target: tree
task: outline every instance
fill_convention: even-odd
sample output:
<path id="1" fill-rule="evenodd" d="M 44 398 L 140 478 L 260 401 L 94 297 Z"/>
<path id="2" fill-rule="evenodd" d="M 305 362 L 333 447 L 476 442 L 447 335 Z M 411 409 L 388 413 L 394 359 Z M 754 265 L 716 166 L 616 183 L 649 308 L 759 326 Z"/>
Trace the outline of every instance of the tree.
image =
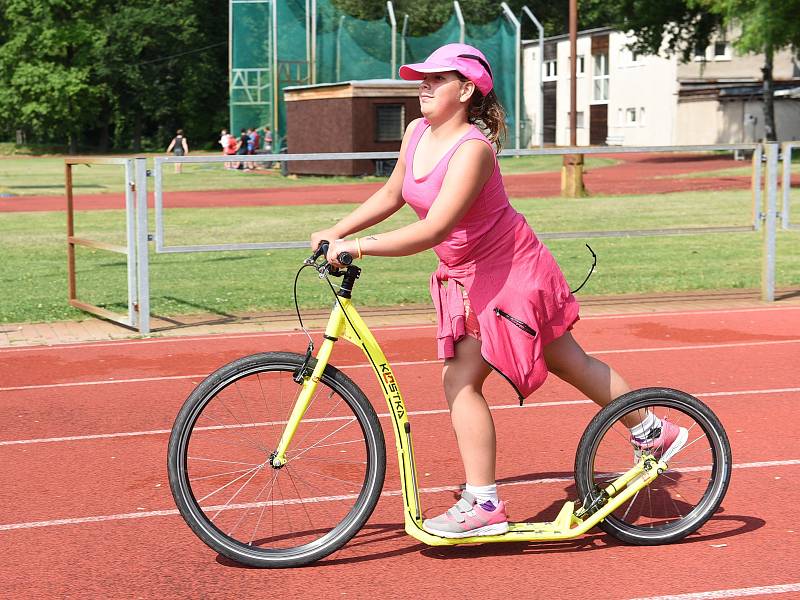
<path id="1" fill-rule="evenodd" d="M 201 19 L 195 1 L 181 0 L 155 5 L 148 0 L 130 0 L 123 5 L 110 0 L 103 13 L 103 42 L 99 49 L 98 76 L 110 91 L 104 109 L 105 124 L 113 126 L 115 146 L 127 146 L 130 140 L 135 151 L 141 150 L 143 137 L 149 133 L 152 137 L 151 146 L 164 146 L 177 128 L 185 128 L 190 139 L 202 130 L 204 139 L 210 134 L 209 112 L 217 112 L 216 104 L 227 101 L 225 86 L 227 65 L 225 60 L 208 60 L 196 50 L 205 48 L 209 52 L 219 47 L 225 54 L 225 42 L 214 44 L 220 36 L 227 37 L 227 27 L 220 33 L 218 25 L 200 28 Z M 219 82 L 224 85 L 220 93 Z"/>
<path id="2" fill-rule="evenodd" d="M 95 82 L 93 57 L 99 40 L 98 29 L 94 21 L 99 0 L 6 0 L 3 5 L 3 20 L 6 28 L 0 47 L 0 114 L 12 128 L 23 129 L 43 138 L 65 138 L 72 152 L 76 151 L 81 131 L 92 124 L 106 90 Z"/>
<path id="3" fill-rule="evenodd" d="M 197 142 L 214 139 L 214 129 L 227 123 L 227 5 L 216 0 L 175 0 L 155 5 L 151 0 L 129 0 L 123 4 L 113 0 L 0 0 L 0 136 L 6 137 L 15 129 L 23 129 L 36 141 L 67 142 L 72 153 L 82 144 L 105 150 L 111 147 L 140 149 L 143 144 L 163 148 L 177 127 L 184 128 Z"/>

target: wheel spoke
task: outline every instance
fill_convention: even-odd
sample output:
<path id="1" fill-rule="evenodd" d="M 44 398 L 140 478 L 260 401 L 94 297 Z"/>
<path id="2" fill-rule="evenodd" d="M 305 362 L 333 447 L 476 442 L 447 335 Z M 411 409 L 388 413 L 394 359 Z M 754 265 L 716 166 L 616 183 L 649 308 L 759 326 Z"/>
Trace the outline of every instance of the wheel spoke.
<path id="1" fill-rule="evenodd" d="M 295 456 L 293 460 L 296 460 L 310 450 L 318 447 L 319 443 L 329 438 L 337 433 L 347 427 L 354 422 L 356 422 L 355 417 L 350 421 L 349 421 L 337 429 L 328 434 L 313 445 L 306 448 Z"/>

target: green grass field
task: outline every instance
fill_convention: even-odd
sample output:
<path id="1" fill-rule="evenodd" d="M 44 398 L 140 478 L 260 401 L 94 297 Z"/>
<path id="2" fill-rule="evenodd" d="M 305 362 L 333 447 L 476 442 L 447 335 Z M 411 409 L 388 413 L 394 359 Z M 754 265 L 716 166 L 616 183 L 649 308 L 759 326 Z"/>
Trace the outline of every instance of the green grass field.
<path id="1" fill-rule="evenodd" d="M 258 169 L 254 171 L 225 170 L 223 164 L 183 164 L 181 174 L 175 174 L 172 166 L 166 165 L 163 171 L 165 191 L 226 190 L 315 185 L 342 184 L 385 180 L 379 177 L 305 176 L 281 176 L 278 169 Z M 0 157 L 0 193 L 10 193 L 18 196 L 33 195 L 64 195 L 64 157 Z M 124 184 L 124 168 L 120 165 L 75 165 L 73 169 L 73 188 L 75 194 L 122 193 Z M 504 174 L 558 171 L 561 165 L 561 156 L 501 157 L 501 169 Z M 613 159 L 588 157 L 587 167 L 597 168 L 617 163 Z"/>
<path id="2" fill-rule="evenodd" d="M 761 236 L 758 232 L 668 237 L 553 240 L 548 243 L 573 286 L 582 281 L 591 259 L 583 243 L 588 240 L 598 255 L 598 269 L 583 292 L 589 295 L 759 287 L 761 263 Z M 151 304 L 154 315 L 170 315 L 211 312 L 223 314 L 250 311 L 291 309 L 293 276 L 307 252 L 302 250 L 261 251 L 150 255 Z M 559 198 L 519 200 L 513 202 L 538 232 L 601 230 L 750 224 L 752 212 L 750 193 L 746 191 L 603 197 L 569 200 Z M 0 322 L 45 321 L 86 318 L 85 314 L 67 306 L 65 220 L 63 213 L 0 213 L 0 253 L 4 257 L 0 277 Z M 166 212 L 167 244 L 188 244 L 307 239 L 309 233 L 332 223 L 352 208 L 352 204 L 299 207 L 172 209 Z M 436 267 L 436 256 L 429 250 L 416 256 L 392 259 L 367 257 L 356 299 L 359 304 L 376 306 L 430 302 L 427 286 L 430 272 Z M 126 263 L 123 255 L 78 247 L 78 292 L 81 299 L 122 312 L 126 295 Z M 123 243 L 124 219 L 123 211 L 89 211 L 76 214 L 76 235 L 114 243 Z M 800 286 L 800 231 L 779 232 L 777 285 Z M 330 290 L 307 270 L 301 279 L 300 298 L 305 307 L 328 307 Z M 406 207 L 379 228 L 397 227 L 416 218 Z M 800 197 L 794 196 L 792 209 L 800 216 Z"/>

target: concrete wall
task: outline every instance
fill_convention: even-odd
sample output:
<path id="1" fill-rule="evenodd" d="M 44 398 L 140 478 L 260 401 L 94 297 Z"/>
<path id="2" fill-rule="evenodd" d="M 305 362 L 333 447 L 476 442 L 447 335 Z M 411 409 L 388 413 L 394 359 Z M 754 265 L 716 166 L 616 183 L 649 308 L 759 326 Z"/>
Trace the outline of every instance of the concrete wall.
<path id="1" fill-rule="evenodd" d="M 539 114 L 539 105 L 541 93 L 538 75 L 539 64 L 537 60 L 538 54 L 538 43 L 523 46 L 522 55 L 522 93 L 521 118 L 529 122 L 531 134 L 530 147 L 538 147 L 540 131 Z"/>
<path id="2" fill-rule="evenodd" d="M 673 135 L 678 87 L 676 75 L 677 61 L 674 57 L 666 58 L 654 55 L 635 56 L 625 47 L 633 39 L 621 33 L 612 33 L 609 42 L 610 69 L 609 112 L 608 142 L 625 146 L 668 145 L 673 144 Z M 629 110 L 634 111 L 635 122 L 630 122 Z"/>
<path id="3" fill-rule="evenodd" d="M 557 45 L 558 78 L 557 89 L 556 134 L 556 145 L 567 146 L 570 140 L 569 120 L 570 100 L 570 45 L 568 39 L 559 41 Z M 577 53 L 578 57 L 584 56 L 584 73 L 577 75 L 576 111 L 583 114 L 583 127 L 577 127 L 577 144 L 581 146 L 589 145 L 589 132 L 593 63 L 591 53 L 591 36 L 582 36 L 577 39 Z"/>
<path id="4" fill-rule="evenodd" d="M 763 105 L 759 100 L 739 99 L 720 102 L 716 99 L 682 99 L 678 104 L 676 126 L 676 145 L 689 144 L 746 143 L 764 139 L 764 124 Z M 800 100 L 776 99 L 775 106 L 776 129 L 779 141 L 800 140 Z M 747 116 L 755 117 L 755 123 Z"/>
<path id="5" fill-rule="evenodd" d="M 704 61 L 693 58 L 688 62 L 678 65 L 677 74 L 678 79 L 741 79 L 758 81 L 762 79 L 761 67 L 764 63 L 764 54 L 740 54 L 730 45 L 728 56 L 720 57 L 714 57 L 714 44 L 705 49 Z M 800 77 L 800 62 L 788 49 L 775 53 L 773 61 L 773 76 L 775 80 L 785 80 Z"/>

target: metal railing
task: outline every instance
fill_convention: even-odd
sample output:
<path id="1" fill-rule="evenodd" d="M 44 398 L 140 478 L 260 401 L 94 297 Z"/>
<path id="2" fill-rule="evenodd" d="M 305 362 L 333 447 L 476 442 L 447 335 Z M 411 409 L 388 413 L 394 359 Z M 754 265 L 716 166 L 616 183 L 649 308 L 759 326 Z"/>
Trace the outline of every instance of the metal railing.
<path id="1" fill-rule="evenodd" d="M 790 216 L 791 206 L 790 208 L 792 152 L 795 148 L 800 148 L 800 140 L 793 142 L 785 142 L 781 148 L 781 152 L 783 160 L 782 179 L 781 188 L 782 186 L 782 206 L 781 215 L 782 229 L 786 230 L 791 229 L 799 229 L 800 225 L 792 224 Z"/>
<path id="2" fill-rule="evenodd" d="M 67 159 L 68 236 L 70 269 L 70 303 L 78 308 L 125 325 L 137 327 L 142 334 L 149 334 L 148 240 L 154 240 L 156 253 L 174 253 L 301 248 L 307 247 L 307 240 L 297 241 L 183 245 L 168 245 L 165 241 L 163 171 L 165 165 L 181 163 L 192 164 L 223 163 L 240 160 L 253 163 L 324 160 L 382 160 L 399 158 L 398 152 L 355 152 L 351 153 L 270 154 L 240 156 L 172 156 L 155 158 L 152 174 L 154 178 L 155 233 L 152 237 L 147 230 L 147 198 L 146 183 L 148 175 L 145 158 L 119 159 Z M 752 150 L 752 174 L 753 216 L 751 225 L 718 227 L 710 226 L 568 232 L 536 232 L 541 239 L 565 239 L 583 237 L 641 237 L 762 231 L 762 261 L 761 294 L 763 301 L 773 301 L 775 292 L 776 225 L 780 214 L 777 208 L 779 145 L 775 143 L 753 144 L 654 147 L 590 147 L 505 150 L 499 156 L 532 156 L 539 155 L 660 153 Z M 126 202 L 128 246 L 123 249 L 75 237 L 72 228 L 72 189 L 70 168 L 72 164 L 126 164 Z M 74 244 L 122 252 L 128 256 L 129 313 L 127 318 L 75 299 Z M 787 178 L 791 157 L 791 148 L 800 147 L 800 143 L 784 144 L 783 209 L 784 228 L 788 222 Z"/>
<path id="3" fill-rule="evenodd" d="M 149 265 L 147 239 L 147 175 L 145 158 L 135 158 L 77 157 L 65 159 L 65 171 L 67 216 L 68 301 L 70 305 L 83 311 L 126 326 L 136 328 L 143 334 L 149 333 L 149 296 L 148 271 Z M 123 246 L 75 236 L 73 185 L 73 165 L 123 165 L 125 170 L 125 184 L 126 242 Z M 75 251 L 76 245 L 125 255 L 127 263 L 127 315 L 114 312 L 79 299 L 77 292 L 76 261 Z"/>

